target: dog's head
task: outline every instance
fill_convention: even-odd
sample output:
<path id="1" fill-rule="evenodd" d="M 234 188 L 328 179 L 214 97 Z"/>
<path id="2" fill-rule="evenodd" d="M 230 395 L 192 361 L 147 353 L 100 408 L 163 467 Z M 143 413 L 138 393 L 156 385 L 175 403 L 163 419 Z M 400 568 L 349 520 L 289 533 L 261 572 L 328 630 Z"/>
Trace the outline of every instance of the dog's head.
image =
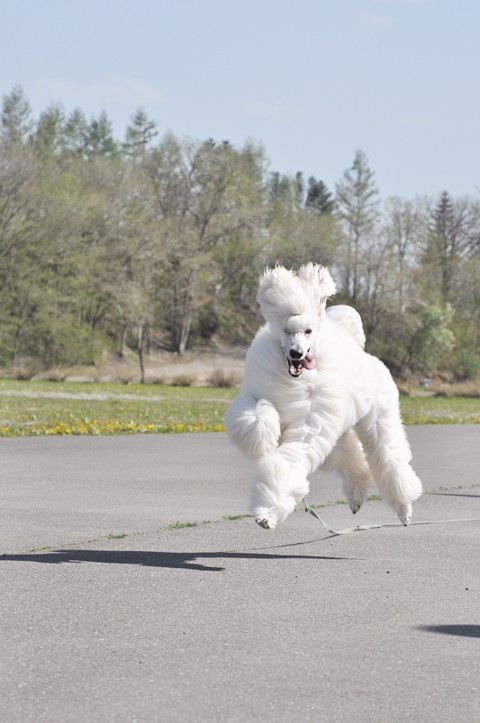
<path id="1" fill-rule="evenodd" d="M 337 292 L 335 284 L 327 268 L 316 264 L 310 263 L 300 267 L 297 273 L 280 266 L 265 271 L 261 277 L 257 297 L 261 312 L 265 319 L 275 330 L 278 335 L 286 357 L 289 373 L 295 377 L 299 377 L 304 369 L 312 370 L 315 365 L 315 339 L 324 314 L 327 299 Z"/>

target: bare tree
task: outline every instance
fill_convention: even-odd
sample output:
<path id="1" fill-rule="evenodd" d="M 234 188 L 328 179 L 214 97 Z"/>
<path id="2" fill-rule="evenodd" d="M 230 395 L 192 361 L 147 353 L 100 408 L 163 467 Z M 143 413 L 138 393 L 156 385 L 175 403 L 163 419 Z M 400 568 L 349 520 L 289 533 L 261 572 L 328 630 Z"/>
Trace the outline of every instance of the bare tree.
<path id="1" fill-rule="evenodd" d="M 352 303 L 356 303 L 360 290 L 363 263 L 362 254 L 370 236 L 373 232 L 379 213 L 379 194 L 374 182 L 374 172 L 370 169 L 367 158 L 364 152 L 360 150 L 356 152 L 352 166 L 344 172 L 342 179 L 336 185 L 336 193 L 337 215 L 343 224 L 345 237 L 345 252 L 343 260 L 344 276 L 344 287 L 351 299 Z"/>
<path id="2" fill-rule="evenodd" d="M 391 249 L 393 260 L 391 271 L 391 281 L 394 285 L 394 291 L 396 299 L 396 310 L 401 313 L 405 313 L 413 292 L 416 278 L 415 271 L 418 265 L 428 232 L 428 210 L 426 198 L 405 199 L 398 197 L 392 197 L 386 200 L 384 208 L 384 220 L 385 242 Z"/>

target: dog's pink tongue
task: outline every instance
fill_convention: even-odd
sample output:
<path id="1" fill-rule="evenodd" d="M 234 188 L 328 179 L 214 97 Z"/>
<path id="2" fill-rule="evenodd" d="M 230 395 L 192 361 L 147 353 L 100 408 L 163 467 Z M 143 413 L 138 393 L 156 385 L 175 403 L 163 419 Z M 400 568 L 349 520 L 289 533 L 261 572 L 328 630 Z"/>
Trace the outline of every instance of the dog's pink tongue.
<path id="1" fill-rule="evenodd" d="M 305 369 L 310 370 L 314 368 L 315 366 L 315 360 L 313 356 L 308 355 L 307 354 L 303 360 L 302 359 L 302 364 Z"/>

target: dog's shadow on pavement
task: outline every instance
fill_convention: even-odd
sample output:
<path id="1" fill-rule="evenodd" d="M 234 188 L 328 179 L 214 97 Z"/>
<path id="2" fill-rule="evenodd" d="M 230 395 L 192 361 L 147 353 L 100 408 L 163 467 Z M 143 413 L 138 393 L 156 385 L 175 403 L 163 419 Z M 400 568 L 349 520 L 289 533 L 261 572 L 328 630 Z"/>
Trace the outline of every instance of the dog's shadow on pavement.
<path id="1" fill-rule="evenodd" d="M 423 625 L 418 627 L 417 629 L 422 631 L 456 636 L 467 637 L 480 638 L 480 625 L 462 624 L 445 624 L 441 625 Z"/>
<path id="2" fill-rule="evenodd" d="M 269 560 L 273 561 L 284 560 L 351 560 L 355 558 L 316 555 L 267 553 L 255 551 L 228 551 L 190 552 L 140 551 L 122 551 L 71 549 L 61 549 L 56 551 L 0 555 L 0 562 L 31 562 L 48 564 L 79 563 L 96 563 L 118 565 L 136 565 L 143 566 L 217 572 L 225 570 L 223 566 L 205 564 L 199 561 L 206 560 Z"/>

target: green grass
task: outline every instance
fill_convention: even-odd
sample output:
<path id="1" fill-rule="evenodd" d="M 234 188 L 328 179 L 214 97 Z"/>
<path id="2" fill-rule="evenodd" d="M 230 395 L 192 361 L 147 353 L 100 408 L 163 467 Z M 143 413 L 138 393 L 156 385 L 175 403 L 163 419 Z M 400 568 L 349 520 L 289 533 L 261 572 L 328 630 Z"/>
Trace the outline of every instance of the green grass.
<path id="1" fill-rule="evenodd" d="M 401 397 L 401 404 L 402 418 L 406 424 L 437 424 L 480 423 L 480 398 L 476 397 Z"/>
<path id="2" fill-rule="evenodd" d="M 69 435 L 89 435 L 127 433 L 149 433 L 223 431 L 223 415 L 238 390 L 209 388 L 107 383 L 51 382 L 34 380 L 27 382 L 0 378 L 0 436 Z M 401 397 L 402 418 L 407 424 L 480 423 L 480 401 L 477 397 Z"/>
<path id="3" fill-rule="evenodd" d="M 0 436 L 17 436 L 79 434 L 152 433 L 198 431 L 222 431 L 224 413 L 235 394 L 235 390 L 191 387 L 187 388 L 156 385 L 101 383 L 56 382 L 35 381 L 21 382 L 14 380 L 0 379 Z"/>

